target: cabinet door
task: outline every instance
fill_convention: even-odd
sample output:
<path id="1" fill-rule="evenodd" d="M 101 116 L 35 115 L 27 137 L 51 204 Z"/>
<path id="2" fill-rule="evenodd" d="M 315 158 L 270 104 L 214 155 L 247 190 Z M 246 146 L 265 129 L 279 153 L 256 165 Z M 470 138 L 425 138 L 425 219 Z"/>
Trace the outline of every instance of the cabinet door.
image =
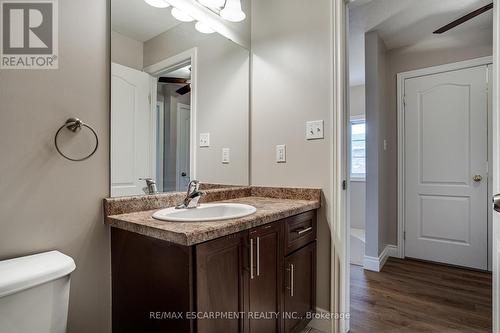
<path id="1" fill-rule="evenodd" d="M 284 295 L 284 324 L 286 333 L 293 332 L 300 332 L 307 324 L 308 320 L 303 319 L 307 313 L 315 311 L 315 300 L 316 292 L 315 288 L 316 278 L 316 241 L 306 246 L 289 255 L 285 258 L 285 268 L 284 272 L 285 278 Z"/>
<path id="2" fill-rule="evenodd" d="M 279 292 L 282 288 L 280 268 L 283 257 L 281 253 L 280 231 L 281 227 L 280 223 L 274 223 L 253 229 L 249 232 L 250 249 L 251 253 L 250 258 L 251 268 L 250 272 L 249 293 L 249 332 L 254 333 L 267 333 L 280 332 L 280 297 Z M 260 318 L 254 314 L 267 314 L 267 316 Z"/>
<path id="3" fill-rule="evenodd" d="M 196 246 L 196 311 L 203 314 L 230 313 L 236 314 L 244 311 L 244 297 L 245 279 L 244 268 L 245 244 L 247 232 L 227 236 L 201 244 Z M 232 318 L 219 319 L 197 319 L 197 333 L 243 332 L 243 318 Z"/>

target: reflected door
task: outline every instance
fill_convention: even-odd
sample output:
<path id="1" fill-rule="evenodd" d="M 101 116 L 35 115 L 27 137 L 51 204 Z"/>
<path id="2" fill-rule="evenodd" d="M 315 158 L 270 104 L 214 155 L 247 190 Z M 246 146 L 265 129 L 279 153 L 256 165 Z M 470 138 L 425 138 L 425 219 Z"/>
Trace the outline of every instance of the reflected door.
<path id="1" fill-rule="evenodd" d="M 190 181 L 190 129 L 191 109 L 189 105 L 178 103 L 177 112 L 177 161 L 176 165 L 177 181 L 177 191 L 185 191 Z"/>
<path id="2" fill-rule="evenodd" d="M 149 75 L 143 72 L 114 63 L 112 63 L 111 72 L 111 148 L 111 196 L 123 196 L 144 194 L 145 183 L 138 178 L 154 177 L 153 172 L 153 153 L 151 137 L 153 126 L 149 98 L 151 81 Z"/>
<path id="3" fill-rule="evenodd" d="M 406 233 L 405 248 L 405 255 L 409 257 L 462 266 L 480 269 L 487 269 L 487 206 L 487 107 L 488 103 L 487 88 L 487 66 L 478 67 L 419 77 L 405 80 L 405 228 Z"/>

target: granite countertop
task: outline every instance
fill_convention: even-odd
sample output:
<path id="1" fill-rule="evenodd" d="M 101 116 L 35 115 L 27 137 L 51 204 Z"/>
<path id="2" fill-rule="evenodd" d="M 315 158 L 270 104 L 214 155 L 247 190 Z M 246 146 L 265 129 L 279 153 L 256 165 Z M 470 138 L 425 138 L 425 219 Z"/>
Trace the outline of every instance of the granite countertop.
<path id="1" fill-rule="evenodd" d="M 286 189 L 257 187 L 253 188 L 248 187 L 248 191 L 237 192 L 243 196 L 234 198 L 235 195 L 228 195 L 229 200 L 209 200 L 209 202 L 223 202 L 248 204 L 258 208 L 254 214 L 240 218 L 226 220 L 206 222 L 176 222 L 156 220 L 151 217 L 158 209 L 139 211 L 135 207 L 135 211 L 121 214 L 107 215 L 105 220 L 107 225 L 185 246 L 189 246 L 272 222 L 307 211 L 318 209 L 321 205 L 321 189 Z M 105 199 L 105 211 L 110 212 L 116 211 L 111 207 L 113 199 Z M 123 199 L 118 199 L 121 205 L 123 205 Z"/>

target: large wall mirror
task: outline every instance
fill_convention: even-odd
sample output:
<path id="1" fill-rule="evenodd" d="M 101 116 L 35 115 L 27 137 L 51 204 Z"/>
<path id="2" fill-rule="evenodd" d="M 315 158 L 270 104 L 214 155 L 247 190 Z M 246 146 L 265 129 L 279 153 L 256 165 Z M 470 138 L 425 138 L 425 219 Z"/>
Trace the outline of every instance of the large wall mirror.
<path id="1" fill-rule="evenodd" d="M 196 179 L 206 184 L 229 185 L 249 185 L 249 84 L 250 66 L 248 46 L 250 42 L 250 0 L 111 0 L 111 196 L 143 195 L 158 192 L 184 191 L 190 180 Z"/>

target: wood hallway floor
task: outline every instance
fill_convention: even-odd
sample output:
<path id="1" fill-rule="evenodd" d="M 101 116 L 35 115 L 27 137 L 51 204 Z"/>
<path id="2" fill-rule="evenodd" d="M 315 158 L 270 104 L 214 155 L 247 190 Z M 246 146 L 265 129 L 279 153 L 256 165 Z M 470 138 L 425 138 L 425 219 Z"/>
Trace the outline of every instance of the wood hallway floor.
<path id="1" fill-rule="evenodd" d="M 386 333 L 421 332 L 451 333 L 466 332 L 492 332 L 492 278 L 490 273 L 480 272 L 412 260 L 405 260 L 390 258 L 380 273 L 363 270 L 360 266 L 351 265 L 351 333 L 373 333 L 382 332 Z"/>

